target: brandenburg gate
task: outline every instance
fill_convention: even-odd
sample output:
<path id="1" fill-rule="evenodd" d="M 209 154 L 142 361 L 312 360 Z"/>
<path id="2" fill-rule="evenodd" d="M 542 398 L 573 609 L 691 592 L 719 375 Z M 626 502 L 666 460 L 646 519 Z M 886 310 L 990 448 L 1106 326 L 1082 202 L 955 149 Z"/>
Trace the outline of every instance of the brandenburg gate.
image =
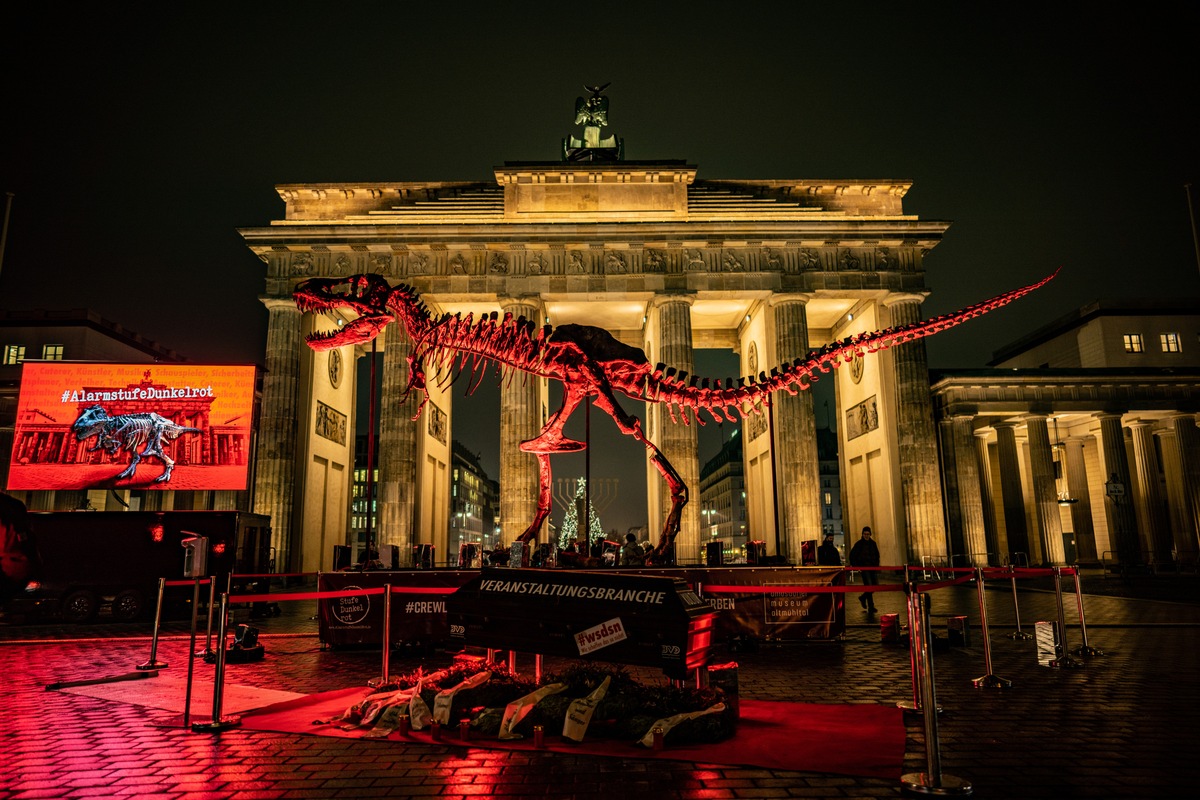
<path id="1" fill-rule="evenodd" d="M 487 182 L 361 182 L 279 185 L 285 215 L 268 225 L 239 231 L 265 265 L 269 323 L 253 510 L 272 515 L 279 571 L 329 569 L 333 544 L 345 544 L 354 456 L 355 360 L 368 350 L 313 352 L 304 343 L 305 334 L 348 321 L 301 314 L 292 300 L 293 287 L 305 278 L 374 272 L 414 287 L 434 312 L 511 313 L 554 325 L 575 322 L 603 327 L 656 361 L 692 373 L 696 348 L 724 348 L 738 353 L 741 375 L 757 375 L 831 340 L 917 320 L 926 291 L 922 259 L 941 239 L 949 223 L 917 219 L 902 209 L 909 182 L 892 180 L 705 180 L 684 160 L 632 161 L 588 156 L 584 142 L 572 139 L 558 162 L 505 162 Z M 925 345 L 919 340 L 864 358 L 822 379 L 835 381 L 847 530 L 872 525 L 886 564 L 948 556 Z M 401 403 L 410 345 L 401 325 L 389 325 L 379 343 L 383 354 L 377 480 L 378 542 L 402 547 L 428 542 L 448 554 L 450 445 L 454 419 L 450 393 L 430 380 L 431 401 L 417 421 L 415 396 Z M 776 393 L 768 414 L 742 420 L 749 529 L 767 543 L 767 552 L 799 561 L 801 541 L 820 538 L 820 493 L 811 392 Z M 516 378 L 502 386 L 500 494 L 504 542 L 516 538 L 534 516 L 538 486 L 537 457 L 518 451 L 518 443 L 536 436 L 550 410 L 546 381 Z M 700 559 L 699 467 L 696 428 L 674 423 L 665 409 L 622 399 L 687 482 L 690 494 L 676 548 L 681 563 Z M 653 536 L 670 501 L 658 472 L 647 462 L 648 522 Z"/>

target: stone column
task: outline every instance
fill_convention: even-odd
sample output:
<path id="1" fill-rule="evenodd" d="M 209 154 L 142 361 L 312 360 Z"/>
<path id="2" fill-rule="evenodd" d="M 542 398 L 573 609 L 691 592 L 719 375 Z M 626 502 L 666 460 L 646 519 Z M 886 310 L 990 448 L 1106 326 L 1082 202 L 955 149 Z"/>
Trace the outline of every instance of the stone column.
<path id="1" fill-rule="evenodd" d="M 908 542 L 907 550 L 910 563 L 920 563 L 923 557 L 945 558 L 947 554 L 939 465 L 925 344 L 923 339 L 898 345 L 892 350 L 896 387 L 896 413 L 898 460 Z M 884 301 L 890 310 L 892 326 L 899 326 L 920 321 L 920 295 L 896 295 Z"/>
<path id="2" fill-rule="evenodd" d="M 806 540 L 821 540 L 821 495 L 814 408 L 812 393 L 805 391 L 793 396 L 785 392 L 776 392 L 772 398 L 771 420 L 773 424 L 772 445 L 775 461 L 775 487 L 780 517 L 778 523 L 782 528 L 779 539 L 784 549 L 783 555 L 796 564 L 801 563 L 801 543 Z M 788 363 L 807 355 L 809 349 L 805 299 L 786 297 L 773 297 L 769 303 L 774 333 L 774 354 L 778 363 Z M 774 365 L 762 364 L 759 372 L 767 372 Z"/>
<path id="3" fill-rule="evenodd" d="M 512 381 L 505 381 L 501 388 L 500 439 L 500 504 L 502 535 L 505 544 L 515 541 L 530 525 L 536 514 L 539 491 L 539 466 L 537 456 L 519 450 L 520 443 L 537 437 L 544 423 L 541 388 L 545 380 L 532 376 L 516 375 Z M 539 328 L 544 318 L 540 297 L 500 297 L 501 314 L 509 313 L 535 321 Z M 585 520 L 580 518 L 580 533 L 586 536 Z M 582 406 L 577 413 L 584 413 Z"/>
<path id="4" fill-rule="evenodd" d="M 268 326 L 262 394 L 255 463 L 254 512 L 270 516 L 276 571 L 292 571 L 294 554 L 298 559 L 300 548 L 292 525 L 295 493 L 300 361 L 301 349 L 304 345 L 301 336 L 301 314 L 291 297 L 262 297 L 262 301 L 268 310 Z"/>
<path id="5" fill-rule="evenodd" d="M 990 466 L 988 436 L 977 432 L 975 436 L 977 467 L 979 471 L 985 539 L 991 564 L 996 567 L 1002 563 L 1002 552 L 998 534 L 995 512 L 995 494 Z"/>
<path id="6" fill-rule="evenodd" d="M 700 528 L 699 509 L 700 505 L 698 441 L 696 427 L 671 422 L 668 416 L 660 414 L 658 446 L 687 486 L 690 501 L 683 509 L 680 531 L 675 541 L 676 560 L 680 563 L 697 563 L 700 559 Z M 681 295 L 659 295 L 653 300 L 657 308 L 659 355 L 658 360 L 679 370 L 694 374 L 694 363 L 690 311 L 694 298 Z M 671 503 L 669 490 L 665 482 L 659 480 L 660 507 L 664 516 L 669 511 Z M 664 519 L 649 521 L 652 541 L 656 541 L 654 532 L 661 529 Z"/>
<path id="7" fill-rule="evenodd" d="M 956 461 L 954 423 L 952 418 L 942 418 L 937 421 L 944 486 L 943 484 L 950 554 L 952 563 L 955 556 L 968 552 L 963 530 L 961 497 L 959 493 Z"/>
<path id="8" fill-rule="evenodd" d="M 1053 458 L 1048 432 L 1047 417 L 1039 414 L 1032 414 L 1026 417 L 1030 465 L 1034 496 L 1034 504 L 1043 558 L 1046 563 L 1060 565 L 1065 563 L 1060 511 L 1057 503 L 1058 497 Z"/>
<path id="9" fill-rule="evenodd" d="M 235 491 L 220 490 L 213 493 L 213 510 L 226 511 L 238 510 L 238 499 L 239 492 Z"/>
<path id="10" fill-rule="evenodd" d="M 1082 563 L 1094 563 L 1098 561 L 1094 528 L 1091 513 L 1090 491 L 1088 486 L 1084 454 L 1085 439 L 1073 437 L 1063 441 L 1063 456 L 1069 497 L 1076 501 L 1070 506 L 1073 530 L 1076 542 L 1077 560 Z"/>
<path id="11" fill-rule="evenodd" d="M 1176 434 L 1173 428 L 1163 429 L 1156 432 L 1162 453 L 1168 503 L 1168 511 L 1171 524 L 1173 547 L 1178 558 L 1182 559 L 1194 557 L 1197 551 L 1196 533 L 1190 511 L 1187 490 L 1183 482 L 1183 469 Z"/>
<path id="12" fill-rule="evenodd" d="M 1135 420 L 1130 423 L 1134 448 L 1135 466 L 1138 478 L 1135 494 L 1135 504 L 1141 534 L 1140 545 L 1142 550 L 1149 553 L 1153 562 L 1171 564 L 1173 544 L 1169 523 L 1166 516 L 1166 510 L 1151 422 L 1147 420 Z"/>
<path id="13" fill-rule="evenodd" d="M 1184 516 L 1190 523 L 1191 528 L 1187 551 L 1194 554 L 1200 547 L 1198 539 L 1200 535 L 1200 431 L 1197 427 L 1195 414 L 1177 414 L 1170 419 L 1175 436 L 1181 476 L 1184 490 L 1183 497 L 1185 501 Z"/>
<path id="14" fill-rule="evenodd" d="M 997 432 L 1002 501 L 1004 512 L 1008 553 L 1011 559 L 1013 554 L 1023 554 L 1028 557 L 1029 545 L 1019 460 L 1015 432 L 1015 422 L 1001 422 L 993 425 Z"/>
<path id="15" fill-rule="evenodd" d="M 416 421 L 412 419 L 419 404 L 419 396 L 415 391 L 402 403 L 401 397 L 408 382 L 407 358 L 411 350 L 411 342 L 402 324 L 395 322 L 384 329 L 382 363 L 376 365 L 382 379 L 378 400 L 379 439 L 376 454 L 378 477 L 372 490 L 376 508 L 376 524 L 372 535 L 377 543 L 399 546 L 402 564 L 409 564 L 412 545 L 417 544 L 417 502 L 419 495 L 417 458 L 419 433 L 425 423 L 425 416 Z M 371 347 L 366 345 L 366 357 L 371 358 Z"/>
<path id="16" fill-rule="evenodd" d="M 970 566 L 983 567 L 988 565 L 988 545 L 985 532 L 982 497 L 978 462 L 975 450 L 973 425 L 974 415 L 956 415 L 953 419 L 955 462 L 965 553 Z"/>
<path id="17" fill-rule="evenodd" d="M 1120 414 L 1102 412 L 1094 415 L 1100 422 L 1101 441 L 1107 474 L 1106 482 L 1114 480 L 1124 487 L 1125 494 L 1105 498 L 1119 560 L 1123 568 L 1143 563 L 1136 529 L 1137 523 L 1131 493 L 1131 482 Z"/>

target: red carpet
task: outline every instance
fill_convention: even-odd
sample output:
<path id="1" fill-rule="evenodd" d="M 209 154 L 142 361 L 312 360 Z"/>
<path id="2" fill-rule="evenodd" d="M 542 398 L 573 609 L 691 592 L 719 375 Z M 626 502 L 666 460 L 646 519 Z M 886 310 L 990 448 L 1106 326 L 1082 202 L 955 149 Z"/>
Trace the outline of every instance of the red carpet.
<path id="1" fill-rule="evenodd" d="M 740 699 L 741 717 L 735 737 L 719 743 L 672 746 L 658 752 L 625 742 L 589 739 L 578 745 L 547 735 L 546 751 L 628 758 L 681 760 L 711 764 L 738 765 L 899 780 L 907 737 L 900 708 L 876 705 L 825 705 L 757 701 L 744 698 Z M 305 696 L 244 713 L 242 727 L 257 730 L 362 739 L 365 729 L 345 731 L 330 725 L 314 726 L 312 720 L 333 718 L 365 696 L 370 690 L 359 687 Z M 517 750 L 534 750 L 532 740 L 499 741 L 489 737 L 474 737 L 464 743 L 454 731 L 443 731 L 441 742 L 431 742 L 429 731 L 389 736 L 387 741 Z"/>

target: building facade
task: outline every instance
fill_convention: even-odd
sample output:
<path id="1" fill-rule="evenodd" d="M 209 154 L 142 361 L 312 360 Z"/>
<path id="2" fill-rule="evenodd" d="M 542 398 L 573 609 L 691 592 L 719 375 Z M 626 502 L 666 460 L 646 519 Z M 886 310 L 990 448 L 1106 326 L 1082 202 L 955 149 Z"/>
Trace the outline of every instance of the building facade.
<path id="1" fill-rule="evenodd" d="M 953 371 L 935 375 L 932 387 L 943 458 L 952 559 L 959 564 L 1014 563 L 1093 563 L 1173 569 L 1194 567 L 1200 546 L 1200 436 L 1197 431 L 1200 390 L 1200 320 L 1195 303 L 1092 304 L 1037 330 L 996 352 L 992 370 Z"/>
<path id="2" fill-rule="evenodd" d="M 723 557 L 726 562 L 744 562 L 746 555 L 746 544 L 751 538 L 746 511 L 746 487 L 744 477 L 744 458 L 740 430 L 735 430 L 722 446 L 720 451 L 702 467 L 700 474 L 701 540 L 705 544 L 719 540 L 723 546 Z"/>

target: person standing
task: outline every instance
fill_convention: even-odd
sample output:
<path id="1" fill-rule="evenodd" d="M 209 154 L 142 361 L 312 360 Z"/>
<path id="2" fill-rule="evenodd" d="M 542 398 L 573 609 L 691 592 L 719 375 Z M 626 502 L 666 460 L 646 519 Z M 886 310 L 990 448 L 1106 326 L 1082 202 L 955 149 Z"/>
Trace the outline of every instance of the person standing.
<path id="1" fill-rule="evenodd" d="M 864 526 L 861 532 L 860 537 L 851 550 L 849 556 L 849 564 L 854 567 L 878 567 L 880 563 L 880 556 L 878 548 L 873 538 L 870 526 Z M 873 598 L 873 592 L 868 591 L 861 594 L 859 598 L 860 605 L 870 614 L 874 614 L 876 610 Z M 873 586 L 878 584 L 878 573 L 872 569 L 861 571 L 863 586 Z"/>
<path id="2" fill-rule="evenodd" d="M 635 534 L 631 532 L 626 534 L 626 540 L 620 552 L 620 566 L 642 566 L 644 559 L 644 554 Z"/>
<path id="3" fill-rule="evenodd" d="M 841 566 L 842 564 L 840 553 L 834 543 L 834 537 L 832 533 L 827 533 L 817 552 L 817 564 L 820 566 Z"/>

